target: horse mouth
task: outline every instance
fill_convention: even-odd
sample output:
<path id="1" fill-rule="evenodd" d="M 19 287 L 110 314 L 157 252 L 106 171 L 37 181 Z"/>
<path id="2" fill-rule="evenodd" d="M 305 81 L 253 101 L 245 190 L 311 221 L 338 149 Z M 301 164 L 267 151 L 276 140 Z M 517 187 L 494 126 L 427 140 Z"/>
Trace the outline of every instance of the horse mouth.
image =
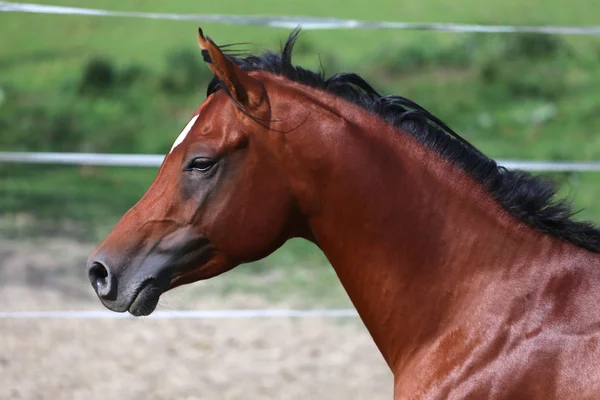
<path id="1" fill-rule="evenodd" d="M 141 285 L 128 308 L 130 314 L 137 317 L 150 315 L 155 310 L 163 290 L 159 286 L 155 280 L 149 280 Z"/>
<path id="2" fill-rule="evenodd" d="M 131 315 L 138 317 L 150 315 L 156 308 L 160 297 L 163 293 L 173 288 L 173 282 L 189 274 L 197 273 L 197 269 L 187 269 L 186 266 L 193 265 L 197 263 L 203 265 L 207 263 L 211 256 L 210 248 L 206 239 L 202 238 L 199 248 L 191 253 L 193 256 L 187 256 L 195 262 L 187 264 L 187 263 L 176 266 L 171 264 L 164 266 L 161 263 L 159 268 L 152 268 L 156 274 L 142 281 L 137 285 L 127 310 Z"/>

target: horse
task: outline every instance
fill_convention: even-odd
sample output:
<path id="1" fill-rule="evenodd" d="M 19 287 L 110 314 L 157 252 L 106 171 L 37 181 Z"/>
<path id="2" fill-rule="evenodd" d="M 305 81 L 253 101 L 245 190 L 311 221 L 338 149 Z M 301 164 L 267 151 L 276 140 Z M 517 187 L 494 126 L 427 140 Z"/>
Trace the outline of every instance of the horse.
<path id="1" fill-rule="evenodd" d="M 141 316 L 152 314 L 162 293 L 179 286 L 219 275 L 237 266 L 266 257 L 293 237 L 314 242 L 327 258 L 393 374 L 395 399 L 594 399 L 600 398 L 600 231 L 591 223 L 574 220 L 568 200 L 556 198 L 557 187 L 551 180 L 503 168 L 418 104 L 401 96 L 380 94 L 356 73 L 339 73 L 330 77 L 292 64 L 292 52 L 300 30 L 293 30 L 280 51 L 243 56 L 227 52 L 199 29 L 198 39 L 204 61 L 214 73 L 204 102 L 197 108 L 165 158 L 151 186 L 92 253 L 87 265 L 90 282 L 103 305 L 111 310 Z"/>

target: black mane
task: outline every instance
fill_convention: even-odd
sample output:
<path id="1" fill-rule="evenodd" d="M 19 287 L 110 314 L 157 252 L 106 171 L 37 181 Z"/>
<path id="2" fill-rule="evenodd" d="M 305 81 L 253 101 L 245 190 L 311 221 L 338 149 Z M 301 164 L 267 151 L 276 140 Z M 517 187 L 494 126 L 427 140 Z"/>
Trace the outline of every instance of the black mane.
<path id="1" fill-rule="evenodd" d="M 290 35 L 280 53 L 267 52 L 259 56 L 249 56 L 244 58 L 227 56 L 246 71 L 259 70 L 282 76 L 292 81 L 332 93 L 349 101 L 382 118 L 390 124 L 411 135 L 424 145 L 436 151 L 463 169 L 480 182 L 504 208 L 522 222 L 543 232 L 565 240 L 594 252 L 600 252 L 600 231 L 591 223 L 571 220 L 572 214 L 570 202 L 565 199 L 555 201 L 557 189 L 552 181 L 521 171 L 509 170 L 498 165 L 457 134 L 436 117 L 415 103 L 403 97 L 391 95 L 382 96 L 357 74 L 347 73 L 340 73 L 326 79 L 322 70 L 318 73 L 293 65 L 291 61 L 293 48 L 299 34 L 299 29 L 295 29 Z M 220 81 L 215 78 L 209 84 L 207 93 L 212 94 L 221 88 Z"/>

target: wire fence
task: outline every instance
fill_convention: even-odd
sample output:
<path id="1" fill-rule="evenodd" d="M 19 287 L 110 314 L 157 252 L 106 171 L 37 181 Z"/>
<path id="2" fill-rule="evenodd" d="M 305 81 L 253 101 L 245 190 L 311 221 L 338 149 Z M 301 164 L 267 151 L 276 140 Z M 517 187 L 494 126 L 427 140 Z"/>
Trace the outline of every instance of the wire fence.
<path id="1" fill-rule="evenodd" d="M 155 154 L 111 154 L 89 153 L 62 153 L 40 152 L 0 152 L 0 162 L 9 163 L 50 164 L 123 167 L 159 167 L 166 156 Z M 516 169 L 535 172 L 600 172 L 600 162 L 556 161 L 512 160 L 498 159 L 497 164 L 509 169 Z"/>
<path id="2" fill-rule="evenodd" d="M 95 16 L 207 22 L 237 25 L 246 25 L 285 28 L 294 28 L 300 25 L 304 29 L 393 29 L 447 31 L 454 32 L 506 33 L 528 33 L 600 36 L 600 26 L 526 26 L 437 23 L 418 23 L 375 21 L 299 16 L 253 16 L 210 14 L 185 14 L 115 11 L 96 9 L 25 3 L 0 2 L 0 12 L 14 12 L 44 14 Z M 108 166 L 159 167 L 164 157 L 159 155 L 67 153 L 5 153 L 0 153 L 0 162 L 37 163 Z M 600 171 L 600 162 L 586 162 L 568 161 L 560 162 L 550 161 L 498 160 L 498 164 L 510 169 L 518 169 L 528 171 L 569 172 L 581 172 Z"/>
<path id="3" fill-rule="evenodd" d="M 219 319 L 242 318 L 295 318 L 304 317 L 327 318 L 338 318 L 359 317 L 355 309 L 309 309 L 305 310 L 295 309 L 234 309 L 232 310 L 188 310 L 166 311 L 156 311 L 145 318 L 154 319 Z M 0 312 L 0 319 L 132 319 L 136 318 L 128 314 L 105 311 L 40 311 L 18 312 Z"/>
<path id="4" fill-rule="evenodd" d="M 107 10 L 23 3 L 0 2 L 0 12 L 16 12 L 46 14 L 79 15 L 153 19 L 184 21 L 208 22 L 224 24 L 260 26 L 292 29 L 300 25 L 306 30 L 355 29 L 386 29 L 425 30 L 472 33 L 527 33 L 600 36 L 600 26 L 590 26 L 586 27 L 574 26 L 521 26 L 443 23 L 421 23 L 378 21 L 369 21 L 349 19 L 325 18 L 302 16 L 258 16 L 236 15 L 206 14 L 188 14 L 112 11 Z"/>
<path id="5" fill-rule="evenodd" d="M 420 23 L 389 21 L 369 21 L 349 19 L 325 18 L 302 16 L 264 16 L 201 14 L 187 14 L 114 11 L 109 10 L 9 2 L 0 2 L 0 12 L 11 12 L 45 14 L 94 16 L 206 22 L 234 25 L 243 25 L 293 29 L 299 26 L 306 30 L 347 29 L 382 29 L 423 30 L 471 33 L 525 33 L 600 36 L 600 26 L 526 26 L 438 23 Z M 9 163 L 57 164 L 76 165 L 146 167 L 159 167 L 164 159 L 164 155 L 140 154 L 53 153 L 0 152 L 0 162 Z M 259 310 L 201 310 L 179 311 L 157 311 L 147 318 L 162 319 L 238 318 L 286 318 L 309 317 L 357 317 L 356 309 L 293 310 L 289 309 L 261 309 Z M 596 172 L 600 171 L 600 162 L 504 160 L 497 160 L 498 164 L 510 169 L 518 169 L 530 171 L 577 172 Z M 33 311 L 31 312 L 0 312 L 0 319 L 122 319 L 133 318 L 129 315 L 103 311 Z"/>
<path id="6" fill-rule="evenodd" d="M 285 28 L 294 28 L 300 25 L 304 29 L 393 29 L 447 31 L 455 32 L 506 33 L 528 33 L 600 36 L 600 26 L 528 26 L 434 23 L 418 23 L 375 21 L 366 21 L 350 19 L 324 18 L 301 16 L 255 16 L 208 14 L 185 14 L 118 11 L 26 3 L 0 2 L 0 12 L 14 12 L 44 14 L 95 16 L 207 22 L 237 25 L 246 25 Z M 0 156 L 0 162 L 37 163 L 106 166 L 158 167 L 165 156 L 157 155 L 70 153 L 14 153 L 2 152 Z M 529 171 L 570 172 L 576 171 L 581 172 L 600 171 L 600 162 L 503 160 L 498 160 L 498 164 L 510 169 L 517 169 Z"/>

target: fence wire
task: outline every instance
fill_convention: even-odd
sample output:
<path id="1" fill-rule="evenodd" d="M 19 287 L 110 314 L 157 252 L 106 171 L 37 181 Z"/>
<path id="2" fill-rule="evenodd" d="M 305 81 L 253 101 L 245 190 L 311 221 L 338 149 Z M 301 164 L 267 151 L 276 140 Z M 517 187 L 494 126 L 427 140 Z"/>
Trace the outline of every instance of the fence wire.
<path id="1" fill-rule="evenodd" d="M 300 26 L 305 30 L 362 29 L 384 29 L 423 30 L 453 32 L 506 33 L 527 33 L 600 36 L 600 26 L 522 26 L 444 23 L 431 23 L 383 21 L 369 21 L 350 19 L 327 18 L 303 16 L 268 16 L 260 15 L 256 16 L 238 15 L 157 13 L 130 11 L 115 11 L 96 9 L 23 3 L 0 2 L 0 12 L 14 12 L 46 14 L 79 15 L 136 18 L 183 21 L 189 21 L 206 22 L 233 25 L 245 25 L 292 29 Z"/>
<path id="2" fill-rule="evenodd" d="M 89 153 L 62 153 L 28 152 L 0 152 L 0 162 L 9 163 L 49 164 L 126 167 L 159 167 L 166 156 L 154 154 L 111 154 Z M 498 159 L 497 164 L 508 169 L 517 169 L 526 171 L 549 172 L 600 172 L 600 162 L 556 161 L 514 160 L 506 160 Z"/>
<path id="3" fill-rule="evenodd" d="M 384 29 L 421 30 L 472 33 L 525 33 L 600 36 L 600 26 L 529 26 L 435 23 L 420 23 L 389 21 L 370 21 L 350 19 L 326 18 L 303 16 L 257 16 L 237 15 L 157 13 L 130 11 L 121 11 L 24 3 L 0 2 L 0 12 L 13 12 L 43 14 L 95 16 L 205 22 L 232 25 L 242 25 L 292 29 L 300 26 L 305 30 L 366 29 Z M 73 153 L 38 153 L 0 152 L 0 162 L 109 166 L 159 167 L 165 158 L 161 155 Z M 256 309 L 254 310 L 214 310 L 158 311 L 147 317 L 151 319 L 262 318 L 328 317 L 358 317 L 355 309 L 292 310 L 278 309 Z M 33 311 L 29 312 L 0 312 L 0 319 L 123 319 L 134 318 L 126 314 L 114 313 L 107 311 Z M 568 171 L 600 171 L 600 162 L 501 160 L 497 160 L 498 164 L 510 169 L 563 172 Z"/>
<path id="4" fill-rule="evenodd" d="M 167 311 L 156 311 L 150 315 L 143 318 L 154 319 L 220 319 L 243 318 L 295 318 L 304 317 L 327 318 L 336 318 L 359 317 L 355 309 L 310 309 L 306 310 L 292 309 L 237 309 L 235 310 L 189 310 Z M 125 313 L 119 313 L 107 311 L 90 311 L 39 311 L 17 312 L 0 312 L 0 319 L 134 319 L 135 317 Z"/>

